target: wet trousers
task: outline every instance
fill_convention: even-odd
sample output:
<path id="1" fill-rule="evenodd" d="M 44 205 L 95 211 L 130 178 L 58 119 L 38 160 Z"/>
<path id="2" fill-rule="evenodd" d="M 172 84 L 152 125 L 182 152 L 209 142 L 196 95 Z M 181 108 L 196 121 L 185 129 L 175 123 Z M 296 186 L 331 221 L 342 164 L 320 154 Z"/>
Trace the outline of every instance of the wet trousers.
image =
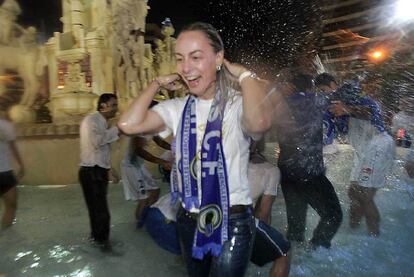
<path id="1" fill-rule="evenodd" d="M 331 183 L 324 174 L 301 181 L 284 180 L 282 172 L 282 181 L 281 186 L 285 200 L 288 226 L 287 237 L 288 240 L 300 242 L 304 240 L 304 236 L 306 223 L 307 209 L 309 205 L 319 214 L 320 220 L 312 235 L 311 243 L 315 246 L 322 246 L 328 248 L 330 247 L 332 239 L 339 228 L 342 221 L 343 216 L 339 201 L 335 191 Z"/>
<path id="2" fill-rule="evenodd" d="M 97 166 L 92 167 L 81 167 L 79 171 L 79 180 L 82 187 L 84 198 L 88 209 L 91 231 L 91 238 L 97 242 L 105 242 L 109 239 L 110 221 L 110 215 L 107 200 L 108 178 L 108 170 Z"/>
<path id="3" fill-rule="evenodd" d="M 185 260 L 189 276 L 237 277 L 241 277 L 245 275 L 250 258 L 254 240 L 255 230 L 255 225 L 253 216 L 251 210 L 240 213 L 231 213 L 229 219 L 229 240 L 223 246 L 221 255 L 218 257 L 213 257 L 210 255 L 206 255 L 203 260 L 199 260 L 192 258 L 192 248 L 196 225 L 196 220 L 193 215 L 189 213 L 181 207 L 177 215 L 177 228 L 181 247 L 181 251 Z"/>

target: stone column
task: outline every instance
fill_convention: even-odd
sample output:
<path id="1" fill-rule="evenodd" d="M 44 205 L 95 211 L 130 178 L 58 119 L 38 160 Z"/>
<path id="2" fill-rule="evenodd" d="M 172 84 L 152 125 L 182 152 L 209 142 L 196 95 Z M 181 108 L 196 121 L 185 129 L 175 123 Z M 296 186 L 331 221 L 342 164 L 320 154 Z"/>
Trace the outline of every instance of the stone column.
<path id="1" fill-rule="evenodd" d="M 86 46 L 87 50 L 90 55 L 91 62 L 92 80 L 92 92 L 98 95 L 102 94 L 105 90 L 106 85 L 105 84 L 106 80 L 105 79 L 111 76 L 104 76 L 103 68 L 104 66 L 103 57 L 104 39 L 100 36 L 95 33 L 91 32 L 86 38 Z"/>
<path id="2" fill-rule="evenodd" d="M 51 95 L 57 92 L 58 80 L 58 71 L 56 55 L 56 51 L 57 51 L 56 47 L 55 38 L 51 37 L 46 44 L 46 51 L 48 63 L 48 67 L 49 87 L 50 95 Z"/>

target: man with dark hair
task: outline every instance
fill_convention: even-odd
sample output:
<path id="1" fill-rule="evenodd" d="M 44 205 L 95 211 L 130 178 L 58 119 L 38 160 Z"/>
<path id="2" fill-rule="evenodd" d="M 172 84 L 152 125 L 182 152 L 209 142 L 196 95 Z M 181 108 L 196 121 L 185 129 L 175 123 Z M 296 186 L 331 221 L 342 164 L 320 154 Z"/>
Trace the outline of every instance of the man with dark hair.
<path id="1" fill-rule="evenodd" d="M 91 240 L 104 250 L 110 250 L 109 238 L 110 224 L 110 215 L 107 202 L 108 172 L 111 167 L 111 144 L 118 139 L 119 132 L 117 127 L 108 128 L 108 120 L 114 117 L 118 109 L 117 97 L 113 94 L 105 93 L 100 96 L 98 102 L 97 112 L 89 115 L 84 118 L 80 126 L 80 156 L 81 160 L 79 173 L 79 177 L 89 214 L 91 229 Z"/>
<path id="2" fill-rule="evenodd" d="M 313 248 L 321 246 L 329 248 L 333 237 L 337 231 L 342 221 L 342 211 L 335 191 L 331 183 L 326 177 L 322 151 L 323 145 L 323 128 L 322 124 L 323 112 L 326 108 L 326 104 L 323 99 L 311 92 L 313 85 L 312 76 L 304 74 L 292 74 L 288 81 L 292 87 L 291 95 L 286 95 L 275 109 L 278 113 L 275 117 L 275 123 L 280 150 L 278 164 L 282 178 L 281 184 L 286 206 L 288 226 L 287 236 L 288 240 L 303 242 L 304 236 L 308 204 L 320 215 L 320 221 L 313 233 L 313 237 L 310 242 Z"/>
<path id="3" fill-rule="evenodd" d="M 327 73 L 322 73 L 315 78 L 315 86 L 319 88 L 323 91 L 332 90 L 332 88 L 336 89 L 337 85 L 335 78 L 331 75 Z"/>

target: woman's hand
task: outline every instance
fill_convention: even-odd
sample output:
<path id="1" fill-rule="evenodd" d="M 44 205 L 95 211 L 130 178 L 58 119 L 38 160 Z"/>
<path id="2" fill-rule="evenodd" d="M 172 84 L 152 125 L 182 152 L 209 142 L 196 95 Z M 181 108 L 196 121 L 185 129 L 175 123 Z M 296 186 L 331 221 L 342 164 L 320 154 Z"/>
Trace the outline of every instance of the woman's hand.
<path id="1" fill-rule="evenodd" d="M 156 77 L 154 80 L 159 86 L 168 90 L 173 91 L 181 89 L 183 86 L 184 85 L 180 82 L 181 78 L 178 74 L 170 74 L 168 75 L 164 75 Z"/>
<path id="2" fill-rule="evenodd" d="M 223 62 L 226 67 L 231 74 L 237 79 L 238 79 L 240 75 L 244 72 L 248 71 L 248 69 L 241 65 L 236 63 L 230 63 L 228 60 L 224 59 Z"/>

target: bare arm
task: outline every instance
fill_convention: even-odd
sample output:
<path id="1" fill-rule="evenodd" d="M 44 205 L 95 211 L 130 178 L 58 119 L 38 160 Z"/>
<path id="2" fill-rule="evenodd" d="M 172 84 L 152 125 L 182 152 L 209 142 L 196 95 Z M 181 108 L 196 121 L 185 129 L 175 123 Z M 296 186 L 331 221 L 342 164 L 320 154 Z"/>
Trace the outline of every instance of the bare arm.
<path id="1" fill-rule="evenodd" d="M 160 87 L 164 87 L 170 90 L 175 90 L 181 88 L 174 82 L 179 79 L 179 75 L 175 74 L 160 76 L 155 80 L 145 89 L 141 92 L 140 96 L 133 101 L 125 112 L 121 116 L 117 126 L 125 133 L 130 135 L 133 134 L 155 134 L 165 129 L 165 124 L 161 117 L 155 112 L 148 109 L 152 100 Z"/>
<path id="2" fill-rule="evenodd" d="M 248 133 L 261 133 L 269 129 L 271 125 L 271 108 L 270 99 L 267 98 L 268 84 L 266 81 L 257 79 L 255 78 L 247 77 L 242 80 L 241 85 L 243 101 L 243 125 Z M 232 64 L 225 60 L 224 62 L 228 70 L 237 78 L 243 73 L 247 71 L 246 67 L 236 64 Z"/>
<path id="3" fill-rule="evenodd" d="M 163 165 L 166 163 L 170 163 L 168 161 L 164 160 L 153 155 L 144 149 L 142 148 L 138 148 L 136 152 L 137 154 L 137 155 L 150 162 Z"/>
<path id="4" fill-rule="evenodd" d="M 14 158 L 17 162 L 19 166 L 19 168 L 16 173 L 17 178 L 19 179 L 24 176 L 24 171 L 25 171 L 23 162 L 21 158 L 20 154 L 16 145 L 14 141 L 10 141 L 9 143 L 9 147 Z"/>
<path id="5" fill-rule="evenodd" d="M 153 139 L 154 142 L 159 146 L 167 150 L 171 150 L 171 145 L 160 137 L 161 136 L 154 136 Z"/>

